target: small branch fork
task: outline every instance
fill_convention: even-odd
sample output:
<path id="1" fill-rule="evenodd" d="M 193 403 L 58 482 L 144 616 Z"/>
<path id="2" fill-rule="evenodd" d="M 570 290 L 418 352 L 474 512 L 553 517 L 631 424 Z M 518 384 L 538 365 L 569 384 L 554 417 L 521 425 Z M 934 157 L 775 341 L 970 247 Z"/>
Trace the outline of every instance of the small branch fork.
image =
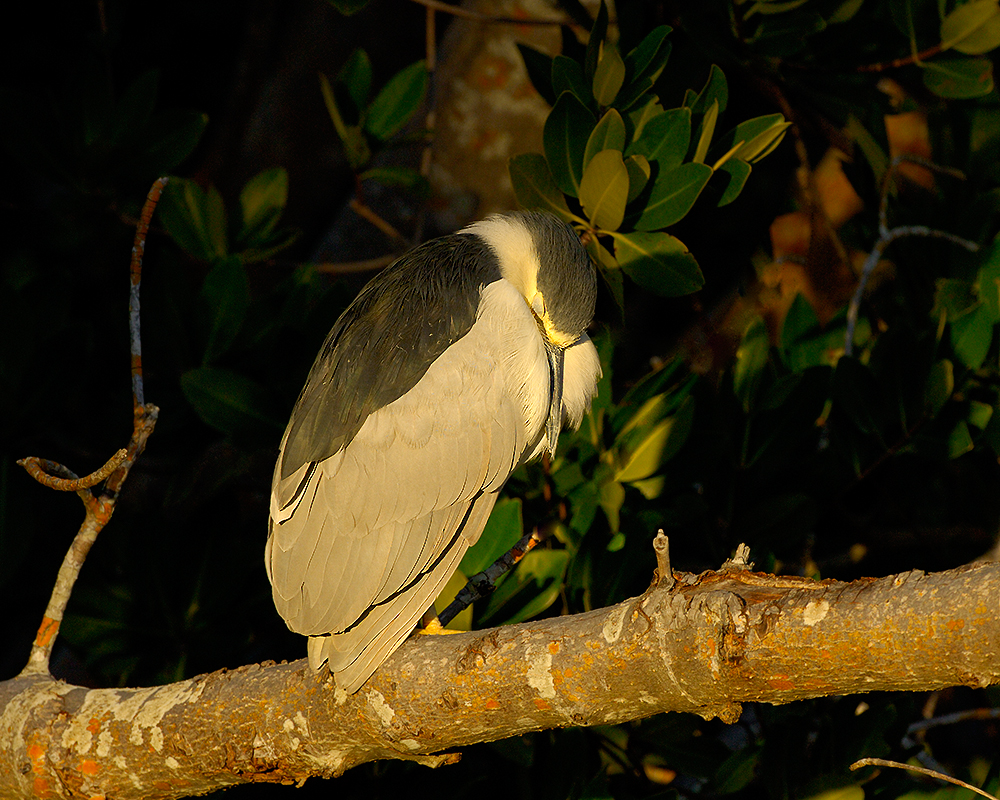
<path id="1" fill-rule="evenodd" d="M 133 402 L 133 432 L 128 446 L 120 450 L 100 469 L 82 478 L 63 465 L 47 459 L 29 457 L 17 461 L 39 483 L 54 490 L 76 492 L 85 506 L 85 518 L 62 562 L 50 599 L 34 641 L 28 661 L 21 675 L 48 675 L 51 652 L 73 587 L 88 553 L 97 536 L 111 518 L 121 487 L 130 469 L 144 449 L 157 420 L 158 407 L 144 402 L 140 334 L 139 293 L 142 260 L 150 219 L 167 181 L 165 177 L 157 180 L 148 193 L 136 231 L 130 267 L 131 279 L 129 313 Z M 97 495 L 91 490 L 103 482 L 105 487 Z"/>
<path id="2" fill-rule="evenodd" d="M 911 237 L 929 237 L 943 239 L 958 245 L 971 252 L 979 251 L 979 244 L 947 232 L 924 226 L 900 226 L 890 229 L 887 222 L 887 203 L 890 185 L 899 165 L 903 161 L 913 162 L 939 173 L 959 178 L 965 177 L 958 171 L 937 165 L 925 159 L 907 155 L 901 155 L 894 158 L 886 172 L 882 187 L 879 212 L 879 238 L 864 262 L 855 292 L 848 307 L 844 351 L 847 356 L 851 356 L 853 352 L 853 341 L 860 305 L 869 279 L 887 247 L 897 239 Z"/>

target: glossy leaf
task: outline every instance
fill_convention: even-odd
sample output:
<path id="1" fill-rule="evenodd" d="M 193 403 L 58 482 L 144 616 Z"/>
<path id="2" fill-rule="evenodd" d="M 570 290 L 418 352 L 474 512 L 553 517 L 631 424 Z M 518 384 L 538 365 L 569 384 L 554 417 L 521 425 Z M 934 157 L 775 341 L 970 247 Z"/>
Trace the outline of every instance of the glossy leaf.
<path id="1" fill-rule="evenodd" d="M 626 155 L 643 155 L 648 161 L 658 163 L 661 176 L 681 165 L 689 148 L 691 132 L 691 111 L 685 108 L 668 110 L 645 121 L 632 143 L 625 151 Z"/>
<path id="2" fill-rule="evenodd" d="M 711 67 L 708 79 L 699 93 L 690 93 L 685 97 L 684 106 L 688 108 L 693 115 L 706 113 L 714 103 L 718 105 L 718 113 L 724 112 L 728 102 L 728 85 L 723 72 L 718 66 L 713 64 Z"/>
<path id="3" fill-rule="evenodd" d="M 190 255 L 198 260 L 209 261 L 224 257 L 228 251 L 225 210 L 221 197 L 213 186 L 206 192 L 193 181 L 174 177 L 164 191 L 157 213 L 160 221 L 177 244 Z"/>
<path id="4" fill-rule="evenodd" d="M 617 233 L 614 238 L 616 259 L 624 272 L 639 285 L 660 295 L 670 297 L 688 294 L 701 288 L 705 280 L 695 259 L 680 240 L 666 233 L 652 233 L 636 232 L 627 234 Z"/>
<path id="5" fill-rule="evenodd" d="M 732 202 L 738 197 L 751 173 L 752 169 L 749 163 L 736 158 L 730 158 L 715 171 L 715 179 L 726 180 L 716 206 L 722 207 Z"/>
<path id="6" fill-rule="evenodd" d="M 562 193 L 554 183 L 546 159 L 539 154 L 528 153 L 515 156 L 510 159 L 508 167 L 515 195 L 519 204 L 524 208 L 548 210 L 567 221 L 571 220 L 572 216 Z"/>
<path id="7" fill-rule="evenodd" d="M 974 444 L 966 422 L 963 420 L 957 423 L 949 435 L 948 440 L 948 454 L 951 459 L 957 458 L 974 449 Z"/>
<path id="8" fill-rule="evenodd" d="M 716 145 L 717 151 L 725 152 L 736 147 L 731 156 L 753 164 L 769 154 L 780 142 L 791 123 L 785 121 L 782 114 L 771 114 L 745 121 L 718 139 Z"/>
<path id="9" fill-rule="evenodd" d="M 621 152 L 617 150 L 605 150 L 595 155 L 586 169 L 580 184 L 579 197 L 584 210 L 593 225 L 600 230 L 610 232 L 618 229 L 623 220 L 629 189 L 628 172 L 623 162 Z"/>
<path id="10" fill-rule="evenodd" d="M 245 185 L 240 194 L 240 202 L 242 214 L 242 227 L 239 239 L 241 243 L 258 244 L 262 242 L 273 232 L 287 204 L 288 188 L 288 174 L 284 168 L 279 167 L 258 173 Z"/>
<path id="11" fill-rule="evenodd" d="M 594 128 L 587 142 L 584 155 L 584 168 L 599 151 L 611 149 L 621 151 L 625 149 L 626 131 L 624 122 L 619 112 L 611 107 L 604 115 Z"/>
<path id="12" fill-rule="evenodd" d="M 614 478 L 623 483 L 630 483 L 648 478 L 676 455 L 687 439 L 694 419 L 694 401 L 689 397 L 680 407 L 677 413 L 653 425 L 628 453 L 622 453 L 624 459 Z"/>
<path id="13" fill-rule="evenodd" d="M 517 43 L 517 47 L 520 53 L 530 80 L 536 90 L 550 106 L 554 103 L 558 93 L 554 91 L 552 80 L 553 61 L 552 57 L 536 49 L 522 43 Z"/>
<path id="14" fill-rule="evenodd" d="M 235 255 L 216 262 L 205 278 L 200 293 L 200 299 L 208 309 L 209 330 L 202 363 L 206 365 L 213 363 L 228 350 L 243 326 L 250 303 L 249 281 L 241 259 Z"/>
<path id="15" fill-rule="evenodd" d="M 365 50 L 357 47 L 351 54 L 337 75 L 337 79 L 346 89 L 354 104 L 358 113 L 367 106 L 372 86 L 372 67 L 370 59 Z"/>
<path id="16" fill-rule="evenodd" d="M 971 369 L 976 370 L 982 366 L 994 338 L 995 325 L 988 307 L 979 303 L 972 311 L 951 321 L 950 328 L 951 343 L 956 355 L 962 363 Z"/>
<path id="17" fill-rule="evenodd" d="M 378 140 L 385 141 L 395 134 L 407 123 L 423 102 L 428 82 L 428 75 L 425 63 L 422 59 L 397 72 L 376 96 L 367 110 L 364 121 L 364 129 Z"/>
<path id="18" fill-rule="evenodd" d="M 994 85 L 992 64 L 987 58 L 939 58 L 922 64 L 924 85 L 931 91 L 942 98 L 951 99 L 968 99 L 982 97 L 990 93 Z"/>
<path id="19" fill-rule="evenodd" d="M 468 578 L 486 569 L 507 552 L 524 534 L 522 516 L 522 501 L 517 498 L 503 498 L 497 502 L 477 543 L 467 550 L 460 563 L 459 568 Z"/>
<path id="20" fill-rule="evenodd" d="M 480 621 L 496 620 L 512 625 L 532 618 L 552 605 L 559 597 L 570 554 L 567 550 L 547 550 L 537 549 L 528 553 L 515 569 L 505 575 L 489 599 Z"/>
<path id="21" fill-rule="evenodd" d="M 703 163 L 710 147 L 719 112 L 719 106 L 714 101 L 702 118 L 698 131 L 698 137 L 694 152 L 692 156 L 692 162 L 699 164 Z"/>
<path id="22" fill-rule="evenodd" d="M 626 203 L 630 203 L 634 200 L 642 193 L 646 186 L 651 174 L 651 168 L 649 163 L 643 155 L 634 154 L 623 160 L 628 174 L 629 186 L 627 199 Z"/>
<path id="23" fill-rule="evenodd" d="M 600 487 L 598 498 L 598 503 L 606 516 L 611 533 L 618 533 L 620 528 L 620 516 L 625 497 L 625 488 L 620 482 L 613 480 L 603 483 Z"/>
<path id="24" fill-rule="evenodd" d="M 605 41 L 600 48 L 601 52 L 599 61 L 594 75 L 592 87 L 593 96 L 600 107 L 608 107 L 613 103 L 624 82 L 625 76 L 625 64 L 616 46 Z"/>
<path id="25" fill-rule="evenodd" d="M 651 96 L 643 105 L 628 111 L 625 117 L 628 136 L 633 141 L 638 139 L 642 136 L 646 124 L 654 118 L 665 113 L 657 98 Z M 628 145 L 630 150 L 632 145 Z"/>
<path id="26" fill-rule="evenodd" d="M 968 55 L 979 55 L 984 54 L 1000 46 L 1000 4 L 995 0 L 970 0 L 952 9 L 942 21 L 940 34 L 942 42 L 942 50 L 951 48 Z"/>
<path id="27" fill-rule="evenodd" d="M 568 91 L 584 105 L 589 106 L 592 100 L 591 92 L 585 77 L 583 67 L 576 61 L 564 55 L 558 55 L 553 58 L 551 69 L 551 82 L 554 95 L 557 99 L 563 92 Z"/>
<path id="28" fill-rule="evenodd" d="M 671 45 L 666 39 L 672 29 L 669 25 L 661 25 L 650 31 L 638 45 L 626 55 L 624 60 L 629 80 L 634 83 L 647 78 L 653 81 L 657 79 L 665 66 L 671 51 Z"/>
<path id="29" fill-rule="evenodd" d="M 225 434 L 230 435 L 265 429 L 277 433 L 283 429 L 283 425 L 271 411 L 273 404 L 271 396 L 265 387 L 245 376 L 227 369 L 204 366 L 189 371 L 181 375 L 180 382 L 184 396 L 204 423 Z"/>
<path id="30" fill-rule="evenodd" d="M 320 73 L 319 77 L 322 96 L 335 130 L 343 145 L 349 163 L 354 170 L 359 169 L 370 160 L 371 156 L 370 148 L 360 127 L 356 125 L 348 125 L 337 102 L 333 87 L 324 74 Z"/>
<path id="31" fill-rule="evenodd" d="M 756 315 L 747 327 L 736 353 L 733 374 L 734 392 L 743 405 L 743 410 L 749 413 L 761 382 L 762 374 L 768 363 L 769 347 L 769 338 L 766 326 L 762 317 Z"/>
<path id="32" fill-rule="evenodd" d="M 943 359 L 934 363 L 928 375 L 925 393 L 925 404 L 931 417 L 937 416 L 954 392 L 954 371 L 952 361 Z"/>
<path id="33" fill-rule="evenodd" d="M 600 5 L 588 38 L 584 62 L 584 71 L 586 79 L 592 83 L 598 67 L 602 46 L 606 41 L 609 18 L 608 10 L 605 0 L 601 0 Z"/>
<path id="34" fill-rule="evenodd" d="M 546 120 L 543 131 L 543 142 L 546 159 L 556 186 L 564 193 L 574 197 L 578 196 L 580 180 L 582 179 L 584 154 L 589 136 L 596 122 L 593 114 L 571 92 L 562 92 Z"/>
<path id="35" fill-rule="evenodd" d="M 685 163 L 667 173 L 657 177 L 645 207 L 634 226 L 637 230 L 644 231 L 658 230 L 674 224 L 684 218 L 691 209 L 712 175 L 712 169 L 706 165 L 694 163 Z"/>

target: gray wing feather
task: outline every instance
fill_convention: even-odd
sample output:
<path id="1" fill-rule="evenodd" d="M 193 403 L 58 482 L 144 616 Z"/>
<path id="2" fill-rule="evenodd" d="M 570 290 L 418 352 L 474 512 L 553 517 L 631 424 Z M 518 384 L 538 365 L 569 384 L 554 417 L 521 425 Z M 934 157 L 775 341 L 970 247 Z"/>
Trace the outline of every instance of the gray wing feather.
<path id="1" fill-rule="evenodd" d="M 548 389 L 547 363 L 533 318 L 515 288 L 500 280 L 484 289 L 482 314 L 467 334 L 446 350 L 408 393 L 370 414 L 346 447 L 312 467 L 307 463 L 283 479 L 277 469 L 272 492 L 272 525 L 267 548 L 268 571 L 277 608 L 292 630 L 320 639 L 321 644 L 310 643 L 310 662 L 323 657 L 347 689 L 340 672 L 350 668 L 364 680 L 410 631 L 453 572 L 466 549 L 478 539 L 500 488 L 516 465 L 534 451 L 543 432 Z M 518 353 L 514 361 L 504 354 Z"/>

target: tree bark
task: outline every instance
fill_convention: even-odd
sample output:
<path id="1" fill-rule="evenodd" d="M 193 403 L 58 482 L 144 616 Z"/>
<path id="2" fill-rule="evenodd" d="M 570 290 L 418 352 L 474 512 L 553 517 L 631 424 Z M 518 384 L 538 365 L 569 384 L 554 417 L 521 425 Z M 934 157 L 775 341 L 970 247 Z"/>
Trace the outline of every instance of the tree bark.
<path id="1" fill-rule="evenodd" d="M 674 577 L 617 606 L 582 614 L 452 636 L 415 636 L 408 640 L 358 693 L 348 695 L 301 662 L 253 665 L 211 673 L 162 687 L 135 689 L 85 689 L 28 672 L 0 684 L 0 796 L 7 798 L 181 798 L 247 782 L 300 783 L 310 777 L 333 777 L 358 764 L 382 758 L 410 758 L 435 766 L 457 758 L 457 754 L 433 755 L 471 744 L 549 728 L 620 723 L 671 710 L 736 721 L 743 701 L 777 704 L 826 695 L 893 690 L 929 690 L 955 685 L 986 686 L 1000 681 L 1000 563 L 986 563 L 934 574 L 916 572 L 849 583 L 778 577 L 737 570 Z"/>

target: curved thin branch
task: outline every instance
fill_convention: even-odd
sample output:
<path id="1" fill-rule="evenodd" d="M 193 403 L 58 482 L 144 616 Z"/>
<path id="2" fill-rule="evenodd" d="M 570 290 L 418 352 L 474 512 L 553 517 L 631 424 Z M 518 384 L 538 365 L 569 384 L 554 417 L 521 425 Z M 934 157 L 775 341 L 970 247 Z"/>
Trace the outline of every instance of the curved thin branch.
<path id="1" fill-rule="evenodd" d="M 131 353 L 131 364 L 133 395 L 133 405 L 137 412 L 145 405 L 143 390 L 140 326 L 140 304 L 139 297 L 142 260 L 144 253 L 146 237 L 151 219 L 162 192 L 168 182 L 168 177 L 160 177 L 153 184 L 147 195 L 136 230 L 130 265 L 130 281 L 129 318 Z"/>
<path id="2" fill-rule="evenodd" d="M 863 758 L 849 765 L 852 771 L 868 766 L 882 766 L 907 770 L 915 772 L 968 789 L 990 800 L 998 800 L 994 796 L 966 782 L 939 771 L 900 762 L 878 758 Z"/>
<path id="3" fill-rule="evenodd" d="M 27 457 L 15 462 L 24 468 L 36 481 L 49 488 L 59 491 L 76 492 L 93 487 L 105 480 L 124 462 L 128 452 L 124 448 L 117 451 L 106 464 L 91 474 L 81 478 L 64 466 L 53 461 L 36 457 Z"/>

